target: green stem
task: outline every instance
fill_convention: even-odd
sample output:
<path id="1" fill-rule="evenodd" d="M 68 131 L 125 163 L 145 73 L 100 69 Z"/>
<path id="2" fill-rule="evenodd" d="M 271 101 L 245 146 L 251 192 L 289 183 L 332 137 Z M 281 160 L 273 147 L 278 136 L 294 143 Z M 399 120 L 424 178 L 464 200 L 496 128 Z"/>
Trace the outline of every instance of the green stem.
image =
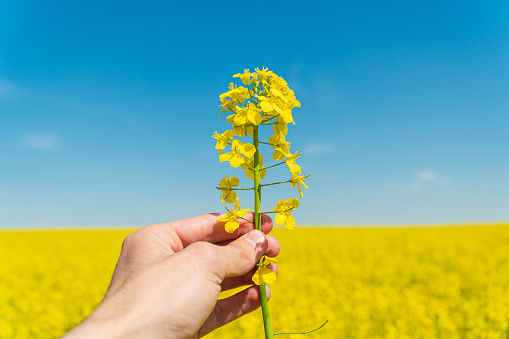
<path id="1" fill-rule="evenodd" d="M 292 180 L 288 180 L 286 181 L 276 182 L 274 183 L 259 185 L 263 187 L 266 186 L 274 185 L 279 184 L 290 183 L 291 181 Z M 311 174 L 310 174 L 306 176 L 305 175 L 304 179 L 308 178 Z"/>
<path id="2" fill-rule="evenodd" d="M 267 186 L 280 184 L 289 183 L 291 182 L 291 180 L 288 180 L 286 181 L 271 183 L 262 185 L 260 186 Z"/>
<path id="3" fill-rule="evenodd" d="M 265 169 L 267 169 L 281 165 L 287 163 L 284 161 L 270 166 L 265 167 Z"/>
<path id="4" fill-rule="evenodd" d="M 252 190 L 255 188 L 230 188 L 216 187 L 216 189 L 221 190 L 229 190 L 227 191 L 232 190 Z"/>
<path id="5" fill-rule="evenodd" d="M 260 176 L 259 151 L 258 130 L 258 126 L 253 126 L 253 145 L 255 146 L 254 163 L 254 188 L 255 194 L 255 228 L 261 231 L 261 191 Z M 273 339 L 273 335 L 271 325 L 267 299 L 266 288 L 263 282 L 259 287 L 263 321 L 264 325 L 265 335 L 265 339 Z"/>
<path id="6" fill-rule="evenodd" d="M 326 320 L 323 324 L 316 328 L 308 331 L 294 332 L 281 332 L 275 333 L 272 335 L 276 336 L 274 335 L 292 334 L 305 334 L 313 332 L 318 330 L 325 326 L 328 322 L 328 320 Z"/>
<path id="7" fill-rule="evenodd" d="M 280 211 L 269 211 L 259 212 L 262 214 L 276 213 L 283 212 L 290 212 L 296 208 L 297 207 L 293 207 L 286 210 Z"/>

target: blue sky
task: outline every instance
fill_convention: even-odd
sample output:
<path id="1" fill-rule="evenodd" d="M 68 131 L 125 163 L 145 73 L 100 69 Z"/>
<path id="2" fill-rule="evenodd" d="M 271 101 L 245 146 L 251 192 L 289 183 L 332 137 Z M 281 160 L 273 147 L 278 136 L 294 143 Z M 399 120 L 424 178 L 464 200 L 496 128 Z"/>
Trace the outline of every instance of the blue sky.
<path id="1" fill-rule="evenodd" d="M 294 111 L 295 126 L 290 126 L 288 139 L 303 155 L 299 163 L 305 173 L 313 173 L 295 216 L 298 224 L 339 224 L 343 225 L 496 222 L 509 220 L 509 5 L 504 1 L 388 1 L 280 2 L 266 6 L 244 2 L 181 2 L 85 1 L 0 1 L 0 227 L 138 226 L 184 218 L 204 213 L 224 211 L 215 187 L 224 174 L 241 176 L 242 172 L 218 161 L 212 132 L 226 130 L 226 121 L 217 118 L 218 96 L 226 90 L 233 74 L 265 65 L 287 80 L 303 107 Z M 270 210 L 278 199 L 293 197 L 298 193 L 287 186 L 263 191 L 263 209 Z M 273 171 L 272 180 L 286 179 L 286 172 Z M 243 207 L 249 207 L 250 196 L 242 195 Z"/>

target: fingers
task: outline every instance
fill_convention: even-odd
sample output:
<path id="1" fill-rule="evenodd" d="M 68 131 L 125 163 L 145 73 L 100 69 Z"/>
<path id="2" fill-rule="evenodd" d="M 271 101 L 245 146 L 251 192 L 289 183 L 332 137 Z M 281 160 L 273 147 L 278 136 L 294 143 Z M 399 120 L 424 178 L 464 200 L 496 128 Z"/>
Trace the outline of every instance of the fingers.
<path id="1" fill-rule="evenodd" d="M 212 312 L 198 332 L 198 337 L 202 337 L 214 330 L 236 319 L 257 309 L 260 305 L 260 297 L 259 286 L 253 286 L 225 299 L 219 300 Z M 267 298 L 268 300 L 271 294 L 270 289 L 266 284 Z"/>
<path id="2" fill-rule="evenodd" d="M 236 277 L 230 277 L 225 279 L 221 285 L 222 291 L 228 290 L 242 286 L 249 285 L 253 284 L 252 277 L 255 271 L 256 271 L 256 267 L 253 267 L 249 272 L 243 275 Z M 278 241 L 275 237 L 269 235 L 265 235 L 265 238 L 268 243 L 268 247 L 264 254 L 265 255 L 271 257 L 276 257 L 280 252 L 280 245 Z M 278 273 L 277 269 L 277 265 L 270 265 L 269 267 Z M 225 246 L 233 242 L 229 241 L 228 242 L 224 242 L 217 244 Z"/>
<path id="3" fill-rule="evenodd" d="M 173 247 L 182 247 L 174 250 L 180 250 L 195 242 L 203 241 L 215 243 L 227 240 L 235 239 L 245 234 L 254 229 L 254 224 L 248 221 L 239 219 L 239 228 L 232 233 L 225 232 L 224 222 L 215 221 L 225 214 L 212 213 L 173 222 L 146 226 L 159 234 L 159 235 Z M 273 226 L 272 219 L 266 215 L 261 215 L 261 229 L 266 234 L 270 232 Z M 247 213 L 244 218 L 254 221 L 254 213 Z"/>
<path id="4" fill-rule="evenodd" d="M 244 275 L 252 269 L 263 254 L 265 254 L 268 248 L 268 242 L 265 234 L 257 230 L 252 230 L 252 231 L 237 239 L 226 246 L 217 246 L 218 251 L 222 254 L 222 278 Z"/>
<path id="5" fill-rule="evenodd" d="M 257 269 L 256 267 L 250 271 L 242 276 L 226 278 L 221 285 L 221 291 L 225 291 L 240 287 L 249 285 L 253 285 L 253 281 L 252 278 Z M 274 264 L 267 266 L 272 270 L 278 275 L 278 266 Z"/>
<path id="6" fill-rule="evenodd" d="M 265 253 L 266 256 L 272 257 L 276 257 L 280 252 L 280 245 L 277 239 L 274 237 L 270 235 L 266 235 L 265 237 L 268 243 L 268 247 Z M 228 241 L 224 241 L 217 243 L 216 244 L 216 245 L 225 246 L 233 242 L 235 240 L 226 240 Z"/>

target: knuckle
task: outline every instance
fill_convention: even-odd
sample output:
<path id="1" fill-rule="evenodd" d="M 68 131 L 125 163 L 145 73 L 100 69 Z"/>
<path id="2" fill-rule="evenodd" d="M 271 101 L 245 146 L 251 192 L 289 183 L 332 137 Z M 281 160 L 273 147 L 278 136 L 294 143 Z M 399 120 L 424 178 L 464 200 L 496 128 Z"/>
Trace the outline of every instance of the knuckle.
<path id="1" fill-rule="evenodd" d="M 143 229 L 141 229 L 127 235 L 124 239 L 122 245 L 122 249 L 129 247 L 137 243 L 144 237 L 144 233 Z"/>

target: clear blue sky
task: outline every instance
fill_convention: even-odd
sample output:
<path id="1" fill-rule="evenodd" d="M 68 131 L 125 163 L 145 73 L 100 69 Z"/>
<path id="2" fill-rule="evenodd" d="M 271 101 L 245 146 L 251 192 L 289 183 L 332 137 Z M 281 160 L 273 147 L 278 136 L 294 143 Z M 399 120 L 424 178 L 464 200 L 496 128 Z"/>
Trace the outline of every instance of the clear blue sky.
<path id="1" fill-rule="evenodd" d="M 313 173 L 295 216 L 298 224 L 403 224 L 509 221 L 509 4 L 505 1 L 333 1 L 257 3 L 247 2 L 181 2 L 85 1 L 0 1 L 0 227 L 133 226 L 169 221 L 209 212 L 224 212 L 215 186 L 224 175 L 242 175 L 217 159 L 212 132 L 226 130 L 226 121 L 218 118 L 218 96 L 226 90 L 233 74 L 264 65 L 286 79 L 303 106 L 294 110 L 295 126 L 291 126 L 288 137 L 294 149 L 304 153 L 300 163 L 305 173 Z M 297 191 L 284 186 L 264 191 L 264 210 L 271 209 L 276 199 L 294 197 Z M 242 195 L 243 207 L 248 207 L 250 197 Z"/>

